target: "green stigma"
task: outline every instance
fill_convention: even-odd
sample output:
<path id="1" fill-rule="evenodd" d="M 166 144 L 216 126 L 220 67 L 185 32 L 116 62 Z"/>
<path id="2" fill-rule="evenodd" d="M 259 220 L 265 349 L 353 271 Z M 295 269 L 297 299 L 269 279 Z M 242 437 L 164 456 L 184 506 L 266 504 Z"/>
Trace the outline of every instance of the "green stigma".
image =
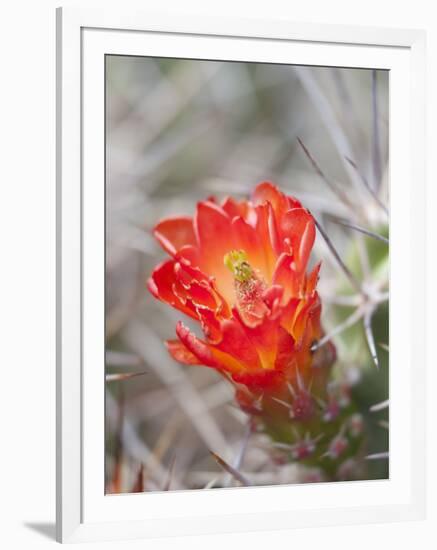
<path id="1" fill-rule="evenodd" d="M 254 278 L 255 274 L 253 269 L 248 262 L 246 254 L 244 250 L 233 250 L 224 255 L 224 264 L 232 273 L 236 281 L 243 283 L 248 281 Z"/>

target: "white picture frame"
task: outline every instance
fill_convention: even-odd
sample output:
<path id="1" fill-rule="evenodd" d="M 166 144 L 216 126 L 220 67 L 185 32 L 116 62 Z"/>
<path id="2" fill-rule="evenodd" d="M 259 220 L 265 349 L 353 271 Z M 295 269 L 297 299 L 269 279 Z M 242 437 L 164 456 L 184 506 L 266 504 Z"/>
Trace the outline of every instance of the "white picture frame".
<path id="1" fill-rule="evenodd" d="M 425 445 L 425 219 L 425 88 L 424 84 L 425 36 L 423 31 L 305 24 L 290 21 L 173 17 L 119 10 L 99 10 L 60 8 L 57 12 L 57 356 L 57 541 L 68 542 L 127 539 L 157 536 L 282 529 L 295 527 L 418 519 L 424 517 L 425 499 L 424 449 Z M 398 184 L 391 194 L 390 251 L 391 256 L 390 351 L 390 479 L 385 481 L 218 490 L 105 497 L 103 489 L 103 420 L 104 308 L 104 189 L 101 184 L 104 171 L 104 135 L 103 66 L 105 53 L 186 56 L 196 49 L 212 59 L 263 61 L 384 68 L 391 70 L 390 137 L 390 179 Z M 85 336 L 92 333 L 94 344 Z"/>

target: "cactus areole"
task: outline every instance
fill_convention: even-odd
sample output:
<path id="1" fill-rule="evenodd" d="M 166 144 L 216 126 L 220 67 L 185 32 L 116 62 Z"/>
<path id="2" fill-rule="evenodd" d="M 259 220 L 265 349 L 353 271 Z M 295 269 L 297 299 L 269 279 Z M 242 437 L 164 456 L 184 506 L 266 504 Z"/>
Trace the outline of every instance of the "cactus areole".
<path id="1" fill-rule="evenodd" d="M 343 412 L 328 422 L 325 402 L 332 404 L 332 397 L 327 391 L 331 367 L 335 359 L 335 348 L 330 341 L 313 353 L 312 346 L 323 334 L 321 323 L 321 301 L 317 291 L 320 263 L 309 269 L 309 261 L 316 235 L 315 222 L 311 214 L 296 198 L 287 196 L 271 183 L 263 182 L 256 186 L 249 200 L 237 201 L 229 196 L 220 202 L 213 197 L 198 203 L 194 217 L 180 216 L 161 220 L 154 229 L 154 235 L 170 258 L 155 268 L 147 284 L 153 296 L 175 308 L 198 323 L 200 338 L 180 321 L 176 327 L 176 339 L 167 340 L 168 351 L 176 361 L 189 365 L 201 365 L 212 368 L 228 378 L 235 387 L 237 402 L 274 441 L 295 445 L 304 434 L 311 432 L 321 447 L 320 453 L 303 453 L 302 457 L 322 456 L 345 422 Z M 328 453 L 326 460 L 339 458 Z M 341 454 L 346 453 L 347 441 Z"/>

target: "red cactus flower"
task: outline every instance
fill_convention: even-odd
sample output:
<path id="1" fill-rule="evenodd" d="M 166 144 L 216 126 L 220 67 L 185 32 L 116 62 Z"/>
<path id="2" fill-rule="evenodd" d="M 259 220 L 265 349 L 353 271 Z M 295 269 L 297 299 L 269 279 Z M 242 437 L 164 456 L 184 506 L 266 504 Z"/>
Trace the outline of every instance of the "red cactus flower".
<path id="1" fill-rule="evenodd" d="M 149 291 L 158 299 L 169 304 L 200 323 L 204 338 L 199 338 L 179 321 L 176 328 L 178 339 L 167 341 L 169 352 L 177 361 L 191 365 L 198 364 L 211 367 L 231 378 L 240 388 L 240 403 L 244 406 L 244 388 L 252 395 L 270 392 L 277 396 L 287 387 L 294 386 L 304 394 L 306 385 L 315 374 L 310 372 L 313 362 L 312 344 L 321 336 L 320 314 L 321 306 L 316 288 L 320 264 L 307 274 L 308 262 L 315 238 L 315 223 L 312 216 L 297 199 L 284 195 L 272 183 L 264 182 L 256 187 L 250 201 L 237 201 L 229 197 L 219 203 L 213 198 L 198 203 L 194 217 L 175 217 L 161 220 L 154 229 L 154 235 L 171 258 L 157 266 L 148 282 Z M 254 406 L 252 397 L 245 405 Z"/>

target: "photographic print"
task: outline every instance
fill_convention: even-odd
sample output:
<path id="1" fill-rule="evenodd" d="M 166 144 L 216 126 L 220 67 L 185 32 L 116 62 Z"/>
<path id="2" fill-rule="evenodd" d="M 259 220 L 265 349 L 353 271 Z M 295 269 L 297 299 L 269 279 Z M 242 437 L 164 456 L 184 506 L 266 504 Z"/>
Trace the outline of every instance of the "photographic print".
<path id="1" fill-rule="evenodd" d="M 387 479 L 389 475 L 389 184 L 388 180 L 389 72 L 382 70 L 113 55 L 105 55 L 105 115 L 106 165 L 105 170 L 106 248 L 105 301 L 105 485 L 107 494 L 192 490 Z"/>

